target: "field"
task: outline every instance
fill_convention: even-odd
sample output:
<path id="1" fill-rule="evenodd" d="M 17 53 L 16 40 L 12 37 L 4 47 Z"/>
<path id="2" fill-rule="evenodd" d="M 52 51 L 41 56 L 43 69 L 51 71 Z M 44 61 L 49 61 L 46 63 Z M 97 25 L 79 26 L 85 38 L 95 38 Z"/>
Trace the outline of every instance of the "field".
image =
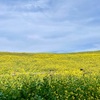
<path id="1" fill-rule="evenodd" d="M 0 100 L 100 100 L 100 53 L 99 51 L 97 52 L 87 52 L 79 53 L 59 54 L 54 54 L 46 53 L 42 54 L 38 53 L 37 54 L 31 53 L 13 53 L 1 52 L 0 55 Z"/>

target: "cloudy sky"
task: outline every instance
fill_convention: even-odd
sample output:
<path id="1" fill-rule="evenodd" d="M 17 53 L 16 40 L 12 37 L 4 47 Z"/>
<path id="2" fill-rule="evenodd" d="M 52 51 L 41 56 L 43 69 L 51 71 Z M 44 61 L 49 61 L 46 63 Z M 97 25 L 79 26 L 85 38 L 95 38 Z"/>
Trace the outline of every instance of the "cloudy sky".
<path id="1" fill-rule="evenodd" d="M 82 51 L 93 50 L 100 50 L 100 0 L 0 0 L 0 51 L 21 52 L 55 52 L 59 53 L 70 52 Z"/>

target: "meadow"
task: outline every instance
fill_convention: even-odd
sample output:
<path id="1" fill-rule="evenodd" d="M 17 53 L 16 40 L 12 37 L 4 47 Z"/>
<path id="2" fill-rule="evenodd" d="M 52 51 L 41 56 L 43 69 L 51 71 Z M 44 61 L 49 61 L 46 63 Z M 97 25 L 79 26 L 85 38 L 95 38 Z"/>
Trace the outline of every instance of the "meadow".
<path id="1" fill-rule="evenodd" d="M 1 52 L 0 55 L 0 100 L 100 100 L 100 53 L 99 51 L 97 52 L 87 52 L 63 54 L 42 53 L 17 53 Z"/>

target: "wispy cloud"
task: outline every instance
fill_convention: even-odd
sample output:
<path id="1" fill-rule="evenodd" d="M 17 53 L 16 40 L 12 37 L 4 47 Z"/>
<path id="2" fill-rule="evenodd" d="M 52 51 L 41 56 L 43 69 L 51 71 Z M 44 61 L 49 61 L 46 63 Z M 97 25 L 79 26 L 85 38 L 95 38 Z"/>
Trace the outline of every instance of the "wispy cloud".
<path id="1" fill-rule="evenodd" d="M 90 50 L 98 50 L 100 46 L 99 47 L 100 41 L 99 42 L 100 37 L 100 33 L 99 35 L 100 29 L 100 1 L 98 0 L 68 0 L 19 0 L 1 0 L 0 3 L 0 50 L 3 51 L 9 51 L 38 52 L 66 52 Z"/>

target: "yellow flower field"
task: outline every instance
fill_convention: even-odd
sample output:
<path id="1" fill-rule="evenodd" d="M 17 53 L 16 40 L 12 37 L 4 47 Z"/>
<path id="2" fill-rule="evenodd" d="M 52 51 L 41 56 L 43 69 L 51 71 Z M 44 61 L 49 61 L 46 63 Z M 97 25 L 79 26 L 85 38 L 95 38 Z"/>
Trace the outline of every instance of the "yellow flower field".
<path id="1" fill-rule="evenodd" d="M 46 53 L 42 54 L 22 53 L 0 53 L 0 100 L 100 100 L 100 52 L 87 52 L 85 53 L 80 53 L 60 54 L 48 54 Z"/>

